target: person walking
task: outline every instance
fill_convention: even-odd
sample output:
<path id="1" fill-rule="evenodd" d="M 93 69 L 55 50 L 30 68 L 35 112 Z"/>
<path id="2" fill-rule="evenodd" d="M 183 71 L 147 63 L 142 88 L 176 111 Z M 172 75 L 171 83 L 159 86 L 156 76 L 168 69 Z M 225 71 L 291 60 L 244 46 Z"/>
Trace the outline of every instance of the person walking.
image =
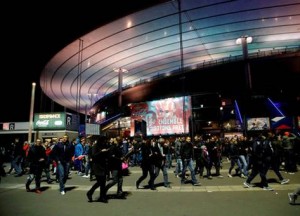
<path id="1" fill-rule="evenodd" d="M 53 160 L 56 162 L 57 166 L 58 179 L 59 183 L 59 188 L 61 195 L 65 195 L 65 184 L 68 178 L 71 162 L 74 155 L 75 149 L 73 144 L 69 142 L 69 138 L 66 134 L 63 138 L 61 142 L 60 141 L 53 147 L 52 154 Z"/>
<path id="2" fill-rule="evenodd" d="M 284 157 L 285 171 L 289 173 L 287 174 L 294 174 L 298 171 L 297 166 L 297 160 L 295 148 L 295 142 L 298 138 L 295 134 L 290 132 L 286 131 L 282 137 L 282 143 L 284 151 Z"/>
<path id="3" fill-rule="evenodd" d="M 195 135 L 194 140 L 194 154 L 195 166 L 194 171 L 195 169 L 195 175 L 199 173 L 200 173 L 201 159 L 201 155 L 202 149 L 201 151 L 201 146 L 204 145 L 203 139 L 202 136 L 198 135 Z"/>
<path id="4" fill-rule="evenodd" d="M 159 174 L 162 167 L 163 162 L 163 158 L 159 145 L 158 140 L 152 138 L 150 148 L 151 153 L 150 155 L 151 173 L 153 174 L 151 179 L 151 175 L 150 178 L 148 184 L 151 190 L 156 190 L 155 183 L 155 181 Z"/>
<path id="5" fill-rule="evenodd" d="M 228 172 L 228 177 L 232 178 L 232 171 L 236 164 L 238 166 L 238 170 L 242 170 L 242 168 L 241 164 L 239 160 L 239 149 L 238 142 L 236 137 L 234 137 L 230 139 L 230 141 L 228 153 L 228 157 L 230 161 L 230 166 Z"/>
<path id="6" fill-rule="evenodd" d="M 202 145 L 201 148 L 200 162 L 199 167 L 199 177 L 202 178 L 204 177 L 203 172 L 204 174 L 204 167 L 206 170 L 206 175 L 207 179 L 212 179 L 211 172 L 211 167 L 210 156 L 207 149 L 206 145 Z"/>
<path id="7" fill-rule="evenodd" d="M 139 186 L 143 180 L 144 180 L 147 178 L 148 174 L 150 175 L 150 179 L 148 183 L 149 186 L 151 190 L 155 190 L 154 184 L 155 176 L 154 170 L 152 166 L 152 158 L 151 142 L 155 141 L 151 139 L 147 139 L 142 141 L 141 146 L 139 149 L 134 151 L 140 151 L 142 154 L 142 159 L 141 164 L 142 174 L 138 179 L 136 182 L 136 189 L 137 189 L 141 188 Z"/>
<path id="8" fill-rule="evenodd" d="M 15 171 L 15 177 L 19 177 L 23 175 L 24 171 L 23 173 L 22 165 L 24 158 L 23 144 L 20 142 L 19 138 L 15 138 L 14 146 L 13 155 L 12 165 Z"/>
<path id="9" fill-rule="evenodd" d="M 52 162 L 51 154 L 53 147 L 51 144 L 51 142 L 47 141 L 42 144 L 44 148 L 46 153 L 46 157 L 44 169 L 43 170 L 45 174 L 46 178 L 48 184 L 51 184 L 53 180 L 51 179 L 50 170 L 50 166 Z"/>
<path id="10" fill-rule="evenodd" d="M 170 153 L 170 143 L 169 139 L 165 139 L 161 137 L 160 139 L 159 137 L 158 144 L 160 152 L 160 161 L 162 161 L 160 165 L 160 169 L 162 170 L 163 174 L 164 183 L 164 187 L 168 188 L 172 188 L 171 187 L 168 177 L 168 171 L 169 167 L 167 155 Z M 157 176 L 159 173 L 158 171 L 158 173 Z"/>
<path id="11" fill-rule="evenodd" d="M 206 144 L 210 157 L 211 167 L 214 167 L 216 171 L 215 172 L 215 176 L 219 178 L 223 178 L 223 177 L 220 173 L 220 171 L 222 167 L 222 144 L 218 136 L 215 135 L 211 137 Z"/>
<path id="12" fill-rule="evenodd" d="M 90 146 L 88 150 L 88 154 L 86 155 L 88 155 L 89 167 L 90 172 L 89 176 L 91 182 L 92 181 L 94 180 L 94 176 L 93 161 L 93 148 L 96 146 L 97 140 L 92 140 L 94 141 L 90 143 Z"/>
<path id="13" fill-rule="evenodd" d="M 91 167 L 96 178 L 96 181 L 88 191 L 86 194 L 87 197 L 89 202 L 93 202 L 93 195 L 96 189 L 100 187 L 100 196 L 98 200 L 99 201 L 104 203 L 108 203 L 105 185 L 106 187 L 106 180 L 108 169 L 108 164 L 109 146 L 106 137 L 102 136 L 100 136 L 96 141 L 93 146 L 92 149 L 92 162 L 93 160 L 92 167 Z"/>
<path id="14" fill-rule="evenodd" d="M 287 184 L 290 180 L 286 178 L 284 178 L 280 172 L 281 160 L 280 160 L 283 150 L 282 146 L 282 142 L 281 137 L 276 136 L 272 131 L 269 131 L 268 134 L 268 139 L 271 143 L 273 149 L 273 153 L 271 159 L 271 168 L 279 179 L 280 184 Z"/>
<path id="15" fill-rule="evenodd" d="M 84 147 L 82 143 L 82 139 L 81 139 L 78 137 L 75 142 L 74 163 L 74 168 L 79 176 L 83 176 L 84 175 L 83 170 L 83 165 L 84 151 Z"/>
<path id="16" fill-rule="evenodd" d="M 262 188 L 265 190 L 269 190 L 272 191 L 274 190 L 270 187 L 269 187 L 266 175 L 268 170 L 269 170 L 271 162 L 270 163 L 273 149 L 268 140 L 266 140 L 266 136 L 263 136 L 263 134 L 260 134 L 256 140 L 254 140 L 252 148 L 252 157 L 254 158 L 250 159 L 253 161 L 252 168 L 250 175 L 249 175 L 244 183 L 243 183 L 246 188 L 248 188 L 252 187 L 251 182 L 258 174 L 260 175 Z"/>
<path id="17" fill-rule="evenodd" d="M 84 175 L 82 177 L 86 178 L 90 178 L 90 173 L 91 169 L 90 162 L 90 157 L 89 153 L 91 148 L 92 148 L 91 143 L 90 141 L 83 137 L 81 140 L 82 145 L 83 143 L 84 149 L 84 153 L 83 151 L 84 159 L 83 158 L 84 166 Z"/>
<path id="18" fill-rule="evenodd" d="M 123 183 L 123 174 L 122 170 L 123 154 L 122 141 L 123 140 L 114 138 L 110 148 L 109 147 L 108 156 L 108 167 L 109 171 L 111 174 L 111 178 L 107 183 L 105 187 L 105 194 L 107 194 L 108 190 L 112 187 L 117 184 L 117 197 L 119 198 L 123 198 L 123 191 L 122 187 Z"/>
<path id="19" fill-rule="evenodd" d="M 237 136 L 238 153 L 239 153 L 238 157 L 239 169 L 241 172 L 240 177 L 243 178 L 247 178 L 248 176 L 248 164 L 247 157 L 248 145 L 248 141 L 246 136 L 240 135 L 242 136 Z"/>
<path id="20" fill-rule="evenodd" d="M 175 171 L 174 172 L 176 177 L 179 178 L 181 175 L 182 170 L 183 166 L 181 156 L 180 151 L 184 137 L 183 138 L 179 137 L 178 136 L 175 140 L 175 147 L 174 152 L 176 163 Z"/>
<path id="21" fill-rule="evenodd" d="M 194 151 L 194 147 L 192 142 L 191 141 L 191 137 L 187 136 L 185 142 L 182 143 L 181 152 L 181 156 L 183 164 L 183 166 L 181 178 L 181 184 L 185 184 L 186 180 L 185 175 L 187 168 L 190 170 L 192 180 L 192 184 L 195 186 L 200 186 L 201 184 L 197 181 L 193 165 Z"/>
<path id="22" fill-rule="evenodd" d="M 42 144 L 41 139 L 37 139 L 35 143 L 29 147 L 27 158 L 29 165 L 29 172 L 25 186 L 26 186 L 26 191 L 28 192 L 32 191 L 30 189 L 30 185 L 35 178 L 35 192 L 39 194 L 41 193 L 40 187 L 41 181 L 42 172 L 45 166 L 45 163 L 47 158 L 45 149 Z"/>

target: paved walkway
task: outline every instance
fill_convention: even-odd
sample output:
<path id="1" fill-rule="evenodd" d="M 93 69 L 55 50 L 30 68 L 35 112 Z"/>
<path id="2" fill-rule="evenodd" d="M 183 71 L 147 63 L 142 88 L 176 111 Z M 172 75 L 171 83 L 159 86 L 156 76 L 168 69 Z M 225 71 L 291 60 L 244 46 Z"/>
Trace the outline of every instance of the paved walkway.
<path id="1" fill-rule="evenodd" d="M 141 169 L 137 167 L 130 168 L 130 175 L 124 177 L 124 184 L 123 189 L 126 193 L 125 199 L 120 200 L 115 198 L 116 187 L 111 188 L 108 193 L 109 197 L 109 203 L 105 204 L 96 202 L 91 203 L 87 202 L 86 192 L 94 182 L 77 175 L 73 171 L 66 185 L 66 193 L 64 196 L 60 195 L 57 183 L 49 184 L 42 182 L 42 194 L 28 193 L 25 190 L 26 175 L 19 177 L 15 177 L 12 175 L 2 178 L 0 185 L 0 216 L 13 215 L 41 215 L 45 216 L 52 215 L 78 215 L 82 214 L 97 215 L 141 215 L 145 216 L 150 215 L 162 216 L 169 215 L 175 216 L 208 215 L 264 215 L 278 216 L 285 215 L 300 215 L 300 199 L 298 205 L 290 206 L 288 200 L 287 193 L 300 186 L 300 172 L 296 172 L 293 176 L 282 171 L 283 176 L 290 179 L 289 183 L 285 185 L 281 185 L 272 170 L 269 171 L 268 176 L 269 184 L 275 191 L 264 191 L 258 185 L 260 178 L 256 177 L 252 183 L 257 187 L 249 188 L 244 188 L 243 183 L 245 179 L 235 176 L 232 178 L 227 177 L 227 173 L 229 164 L 225 162 L 221 171 L 223 178 L 214 177 L 210 180 L 206 178 L 202 179 L 197 178 L 202 186 L 194 186 L 190 183 L 182 185 L 180 183 L 180 179 L 175 176 L 173 172 L 174 168 L 169 170 L 169 178 L 172 188 L 167 188 L 163 187 L 163 178 L 161 172 L 156 181 L 157 190 L 153 191 L 149 189 L 135 189 L 135 182 L 141 174 Z M 149 177 L 142 182 L 141 186 L 146 186 Z M 96 199 L 99 192 L 96 191 L 93 198 Z M 34 188 L 34 181 L 31 186 Z"/>

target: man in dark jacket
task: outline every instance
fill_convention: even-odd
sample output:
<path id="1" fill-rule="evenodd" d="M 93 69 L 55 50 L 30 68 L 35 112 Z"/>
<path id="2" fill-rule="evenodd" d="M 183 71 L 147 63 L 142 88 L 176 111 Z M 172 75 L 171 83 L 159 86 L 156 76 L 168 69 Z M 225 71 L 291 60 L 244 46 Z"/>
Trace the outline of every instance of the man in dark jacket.
<path id="1" fill-rule="evenodd" d="M 262 134 L 260 134 L 256 140 L 254 140 L 252 147 L 252 157 L 254 158 L 250 159 L 253 161 L 252 168 L 251 172 L 244 184 L 245 187 L 248 188 L 252 187 L 251 182 L 259 173 L 261 180 L 261 184 L 264 190 L 274 190 L 270 187 L 269 187 L 266 175 L 270 167 L 273 149 L 269 140 Z"/>
<path id="2" fill-rule="evenodd" d="M 109 148 L 106 137 L 102 136 L 97 139 L 97 140 L 95 144 L 93 145 L 92 150 L 92 159 L 93 163 L 92 164 L 93 174 L 94 174 L 96 178 L 96 182 L 95 183 L 86 194 L 89 201 L 90 202 L 94 201 L 93 200 L 92 196 L 95 190 L 100 187 L 100 196 L 98 200 L 99 201 L 104 203 L 108 203 L 108 201 L 106 195 L 106 191 L 105 187 L 106 183 L 106 178 L 108 170 L 108 160 Z"/>
<path id="3" fill-rule="evenodd" d="M 108 158 L 108 168 L 111 173 L 111 178 L 106 185 L 105 189 L 106 195 L 108 190 L 112 187 L 117 184 L 117 197 L 122 198 L 123 198 L 123 192 L 122 188 L 123 182 L 122 163 L 124 158 L 123 157 L 123 149 L 120 142 L 122 141 L 122 140 L 114 138 L 109 149 Z"/>
<path id="4" fill-rule="evenodd" d="M 46 153 L 45 148 L 44 148 L 40 139 L 37 139 L 35 143 L 31 146 L 30 145 L 27 157 L 27 158 L 29 165 L 30 168 L 26 183 L 26 191 L 30 193 L 30 186 L 31 182 L 35 179 L 35 186 L 36 184 L 35 192 L 37 193 L 41 193 L 40 188 L 42 172 L 44 168 L 46 159 Z"/>
<path id="5" fill-rule="evenodd" d="M 148 140 L 143 140 L 141 143 L 141 145 L 138 151 L 141 151 L 142 155 L 142 159 L 141 164 L 142 174 L 138 179 L 136 182 L 136 187 L 137 189 L 141 188 L 139 186 L 141 182 L 147 178 L 148 174 L 150 175 L 150 178 L 148 183 L 151 190 L 155 190 L 154 182 L 156 177 L 155 175 L 153 161 L 152 159 L 153 155 L 151 144 L 156 141 L 153 139 L 146 139 Z"/>
<path id="6" fill-rule="evenodd" d="M 56 162 L 57 166 L 58 177 L 60 190 L 61 195 L 65 195 L 65 184 L 67 180 L 69 174 L 70 166 L 72 159 L 74 155 L 75 149 L 73 144 L 69 142 L 69 139 L 67 135 L 64 135 L 62 141 L 57 143 L 54 147 L 52 151 L 53 160 Z"/>
<path id="7" fill-rule="evenodd" d="M 185 142 L 182 143 L 181 152 L 180 152 L 183 164 L 182 174 L 181 179 L 181 183 L 184 184 L 185 182 L 185 173 L 187 168 L 189 168 L 191 174 L 192 182 L 194 186 L 200 186 L 200 184 L 197 180 L 195 175 L 194 166 L 193 168 L 194 151 L 194 147 L 192 142 L 191 141 L 191 137 L 188 136 L 185 141 Z"/>

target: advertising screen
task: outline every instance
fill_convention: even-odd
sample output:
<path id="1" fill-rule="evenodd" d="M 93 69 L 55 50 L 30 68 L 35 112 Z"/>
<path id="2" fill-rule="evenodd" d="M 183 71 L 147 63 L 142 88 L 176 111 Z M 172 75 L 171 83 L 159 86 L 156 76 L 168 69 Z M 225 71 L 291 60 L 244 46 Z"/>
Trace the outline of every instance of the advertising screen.
<path id="1" fill-rule="evenodd" d="M 180 134 L 189 133 L 189 119 L 191 115 L 191 96 L 186 97 L 182 97 L 170 98 L 165 99 L 146 102 L 134 104 L 131 105 L 131 131 L 130 135 L 134 136 L 135 131 L 134 129 L 135 121 L 142 121 L 142 120 L 146 122 L 146 135 L 149 136 L 165 135 Z"/>
<path id="2" fill-rule="evenodd" d="M 258 118 L 248 118 L 247 121 L 247 130 L 251 131 L 256 130 L 254 131 L 261 130 L 269 130 L 270 128 L 270 121 L 268 117 L 262 117 Z"/>
<path id="3" fill-rule="evenodd" d="M 66 129 L 66 114 L 64 113 L 36 113 L 34 116 L 34 129 L 37 130 L 42 130 L 57 129 L 55 130 L 62 129 Z"/>

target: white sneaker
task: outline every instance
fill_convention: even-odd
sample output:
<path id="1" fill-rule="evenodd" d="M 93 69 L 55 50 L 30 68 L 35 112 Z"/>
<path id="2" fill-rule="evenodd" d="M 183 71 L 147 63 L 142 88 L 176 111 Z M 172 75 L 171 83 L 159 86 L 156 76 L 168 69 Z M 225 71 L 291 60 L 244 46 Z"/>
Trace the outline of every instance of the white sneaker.
<path id="1" fill-rule="evenodd" d="M 263 187 L 263 190 L 274 191 L 274 189 L 268 186 L 267 187 Z"/>
<path id="2" fill-rule="evenodd" d="M 81 177 L 88 178 L 91 176 L 89 175 L 84 175 Z"/>
<path id="3" fill-rule="evenodd" d="M 280 184 L 283 185 L 283 184 L 287 184 L 290 180 L 288 179 L 285 179 L 281 180 Z"/>
<path id="4" fill-rule="evenodd" d="M 242 173 L 240 177 L 246 179 L 248 177 L 246 176 Z"/>
<path id="5" fill-rule="evenodd" d="M 61 191 L 61 195 L 65 195 L 65 191 Z"/>
<path id="6" fill-rule="evenodd" d="M 249 188 L 251 188 L 253 186 L 249 183 L 245 182 L 243 183 L 244 187 Z"/>

